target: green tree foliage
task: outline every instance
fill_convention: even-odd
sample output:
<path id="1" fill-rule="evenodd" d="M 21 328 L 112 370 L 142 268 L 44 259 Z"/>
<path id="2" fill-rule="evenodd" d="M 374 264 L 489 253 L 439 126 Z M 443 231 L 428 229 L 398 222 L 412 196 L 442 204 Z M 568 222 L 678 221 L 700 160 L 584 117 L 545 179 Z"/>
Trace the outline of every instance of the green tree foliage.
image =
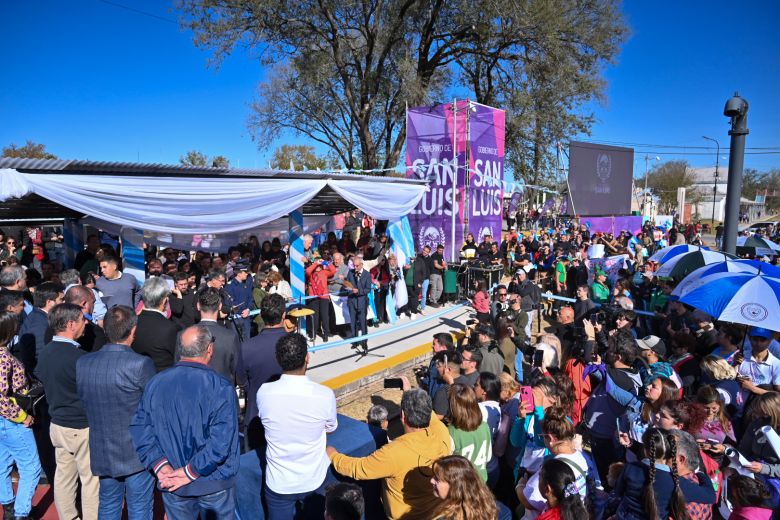
<path id="1" fill-rule="evenodd" d="M 535 179 L 549 170 L 555 141 L 589 129 L 593 115 L 581 112 L 584 103 L 600 97 L 604 86 L 600 76 L 603 65 L 613 60 L 627 32 L 616 0 L 491 0 L 483 3 L 470 0 L 327 0 L 290 2 L 279 0 L 177 0 L 184 26 L 195 33 L 195 44 L 214 51 L 214 61 L 218 63 L 237 46 L 249 47 L 269 69 L 268 79 L 261 83 L 250 116 L 250 130 L 261 147 L 267 147 L 284 132 L 291 131 L 327 146 L 347 168 L 392 168 L 398 164 L 405 141 L 405 107 L 438 103 L 448 98 L 448 88 L 466 89 L 474 101 L 508 109 L 507 156 L 517 175 Z"/>
<path id="2" fill-rule="evenodd" d="M 761 172 L 755 169 L 748 168 L 743 171 L 742 196 L 750 200 L 755 200 L 756 195 L 766 195 L 765 205 L 771 210 L 775 210 L 780 208 L 780 169 L 774 168 L 765 172 Z"/>
<path id="3" fill-rule="evenodd" d="M 59 158 L 46 150 L 46 145 L 27 140 L 25 145 L 19 146 L 12 144 L 2 149 L 2 157 L 15 158 L 55 159 Z"/>
<path id="4" fill-rule="evenodd" d="M 229 168 L 230 164 L 229 160 L 225 157 L 221 155 L 219 155 L 212 158 L 211 162 L 211 166 L 215 168 Z"/>
<path id="5" fill-rule="evenodd" d="M 210 160 L 206 155 L 199 151 L 192 150 L 180 157 L 179 163 L 186 166 L 191 166 L 206 167 L 210 166 L 216 168 L 230 168 L 230 161 L 225 157 L 221 155 L 215 156 Z"/>
<path id="6" fill-rule="evenodd" d="M 198 166 L 205 167 L 208 163 L 208 159 L 206 155 L 199 151 L 191 150 L 186 153 L 185 155 L 181 156 L 179 161 L 182 165 L 189 166 Z"/>
<path id="7" fill-rule="evenodd" d="M 690 172 L 688 162 L 683 160 L 675 160 L 658 164 L 649 171 L 647 185 L 652 194 L 659 198 L 659 214 L 669 214 L 677 205 L 677 188 L 690 188 L 695 182 L 695 178 Z M 694 190 L 690 190 L 686 192 L 686 202 L 696 202 L 699 196 Z M 644 186 L 645 181 L 643 177 L 636 181 L 636 186 Z"/>
<path id="8" fill-rule="evenodd" d="M 338 167 L 338 160 L 334 158 L 316 154 L 314 147 L 309 145 L 282 145 L 274 151 L 272 162 L 272 167 L 279 169 L 291 169 L 291 163 L 296 170 L 332 169 Z"/>

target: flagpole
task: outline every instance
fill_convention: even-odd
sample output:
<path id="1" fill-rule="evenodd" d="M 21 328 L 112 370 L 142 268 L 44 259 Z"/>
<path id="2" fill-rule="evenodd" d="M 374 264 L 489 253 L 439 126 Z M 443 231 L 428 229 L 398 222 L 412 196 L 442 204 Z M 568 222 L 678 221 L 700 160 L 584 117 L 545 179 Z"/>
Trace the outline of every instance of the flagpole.
<path id="1" fill-rule="evenodd" d="M 453 102 L 453 165 L 452 192 L 451 215 L 451 262 L 456 262 L 455 252 L 456 250 L 456 206 L 457 202 L 456 197 L 457 179 L 458 175 L 457 154 L 457 101 L 454 97 Z"/>

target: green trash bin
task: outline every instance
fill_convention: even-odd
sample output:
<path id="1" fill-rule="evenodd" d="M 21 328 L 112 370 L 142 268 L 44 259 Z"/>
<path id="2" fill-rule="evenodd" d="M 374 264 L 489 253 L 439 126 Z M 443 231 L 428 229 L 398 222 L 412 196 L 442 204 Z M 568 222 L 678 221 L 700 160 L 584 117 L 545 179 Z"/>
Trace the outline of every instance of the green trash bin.
<path id="1" fill-rule="evenodd" d="M 443 281 L 444 291 L 445 296 L 448 300 L 452 301 L 457 299 L 457 294 L 458 290 L 457 283 L 457 272 L 452 269 L 447 269 L 444 273 Z"/>

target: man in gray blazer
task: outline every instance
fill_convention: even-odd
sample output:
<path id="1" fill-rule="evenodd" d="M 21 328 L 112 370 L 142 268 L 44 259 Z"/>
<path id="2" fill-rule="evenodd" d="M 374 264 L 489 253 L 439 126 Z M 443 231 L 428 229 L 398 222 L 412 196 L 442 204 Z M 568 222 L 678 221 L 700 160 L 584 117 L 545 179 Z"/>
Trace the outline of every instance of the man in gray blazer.
<path id="1" fill-rule="evenodd" d="M 126 499 L 129 520 L 152 519 L 153 496 L 155 479 L 139 460 L 129 433 L 129 425 L 136 412 L 146 384 L 157 373 L 152 358 L 135 353 L 131 347 L 136 331 L 137 317 L 133 309 L 125 306 L 116 306 L 109 309 L 104 319 L 105 332 L 109 342 L 98 351 L 82 356 L 76 363 L 77 392 L 86 412 L 90 430 L 90 464 L 92 473 L 100 478 L 99 505 L 99 519 L 121 519 L 124 499 Z"/>

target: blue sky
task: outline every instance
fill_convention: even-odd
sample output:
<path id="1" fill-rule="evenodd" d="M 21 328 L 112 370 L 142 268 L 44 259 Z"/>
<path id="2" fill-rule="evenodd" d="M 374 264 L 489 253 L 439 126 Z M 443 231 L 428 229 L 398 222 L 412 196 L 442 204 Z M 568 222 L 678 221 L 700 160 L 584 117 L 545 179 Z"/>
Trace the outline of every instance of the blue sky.
<path id="1" fill-rule="evenodd" d="M 225 154 L 235 166 L 266 167 L 272 150 L 258 150 L 246 129 L 249 107 L 264 73 L 258 61 L 239 49 L 217 68 L 208 68 L 209 53 L 193 47 L 190 34 L 180 30 L 168 2 L 149 0 L 117 0 L 121 3 L 160 17 L 145 16 L 101 0 L 35 1 L 10 0 L 0 3 L 0 19 L 5 21 L 0 47 L 3 69 L 0 90 L 0 146 L 32 140 L 43 143 L 61 158 L 175 163 L 187 150 L 196 149 L 210 155 Z M 589 139 L 612 142 L 694 146 L 712 145 L 700 137 L 706 135 L 719 139 L 722 147 L 728 147 L 728 120 L 721 114 L 726 100 L 737 90 L 750 102 L 748 147 L 780 147 L 780 36 L 776 25 L 780 17 L 780 2 L 766 0 L 736 4 L 727 1 L 689 2 L 631 0 L 622 6 L 632 33 L 615 63 L 604 71 L 608 84 L 605 104 L 592 106 L 598 120 Z M 644 155 L 688 159 L 693 166 L 714 165 L 715 155 L 667 155 L 671 152 L 701 153 L 707 150 L 637 147 L 635 173 L 644 173 Z M 780 165 L 780 154 L 746 156 L 745 166 L 766 169 Z M 302 140 L 291 136 L 287 142 Z"/>

